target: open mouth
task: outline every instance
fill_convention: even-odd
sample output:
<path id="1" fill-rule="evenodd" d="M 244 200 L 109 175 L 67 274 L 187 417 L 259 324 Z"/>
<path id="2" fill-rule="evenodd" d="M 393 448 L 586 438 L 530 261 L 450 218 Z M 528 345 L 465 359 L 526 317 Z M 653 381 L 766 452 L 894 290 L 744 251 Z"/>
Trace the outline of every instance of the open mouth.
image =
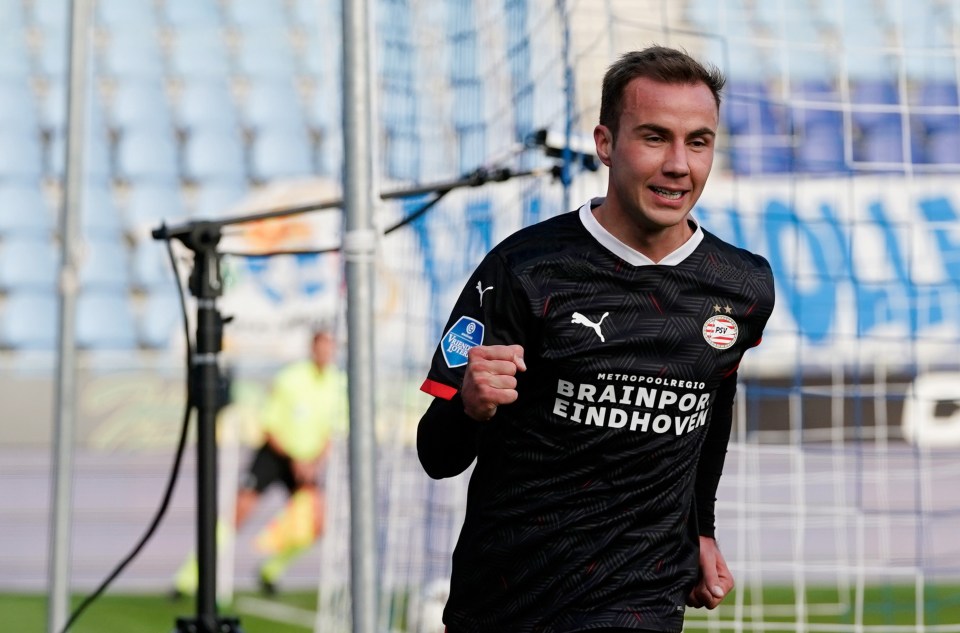
<path id="1" fill-rule="evenodd" d="M 659 196 L 663 197 L 670 200 L 679 200 L 683 195 L 684 191 L 673 191 L 654 186 L 650 186 L 651 190 Z"/>

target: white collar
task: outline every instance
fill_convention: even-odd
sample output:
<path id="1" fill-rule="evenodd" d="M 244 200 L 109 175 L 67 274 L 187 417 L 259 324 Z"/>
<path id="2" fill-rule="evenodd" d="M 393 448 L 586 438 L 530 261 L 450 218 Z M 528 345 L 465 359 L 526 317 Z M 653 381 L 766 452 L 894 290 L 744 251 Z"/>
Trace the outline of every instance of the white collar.
<path id="1" fill-rule="evenodd" d="M 688 216 L 687 221 L 694 224 L 694 232 L 692 236 L 675 250 L 658 262 L 654 262 L 650 258 L 622 242 L 610 233 L 597 221 L 592 212 L 592 208 L 602 203 L 604 199 L 599 197 L 591 199 L 579 209 L 579 217 L 586 230 L 605 248 L 628 263 L 634 266 L 659 265 L 674 266 L 685 260 L 697 247 L 703 239 L 703 233 L 699 224 L 692 216 Z"/>

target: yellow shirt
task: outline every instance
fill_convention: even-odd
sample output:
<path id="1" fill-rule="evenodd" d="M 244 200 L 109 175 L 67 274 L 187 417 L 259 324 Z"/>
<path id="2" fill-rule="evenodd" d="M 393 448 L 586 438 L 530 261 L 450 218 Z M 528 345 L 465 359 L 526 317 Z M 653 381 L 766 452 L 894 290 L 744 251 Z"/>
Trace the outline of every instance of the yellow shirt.
<path id="1" fill-rule="evenodd" d="M 332 435 L 346 432 L 348 425 L 348 397 L 345 373 L 334 367 L 327 367 L 321 372 L 311 360 L 304 360 L 285 367 L 276 376 L 272 390 L 263 412 L 263 428 L 291 458 L 297 461 L 305 461 L 317 458 L 327 446 Z"/>

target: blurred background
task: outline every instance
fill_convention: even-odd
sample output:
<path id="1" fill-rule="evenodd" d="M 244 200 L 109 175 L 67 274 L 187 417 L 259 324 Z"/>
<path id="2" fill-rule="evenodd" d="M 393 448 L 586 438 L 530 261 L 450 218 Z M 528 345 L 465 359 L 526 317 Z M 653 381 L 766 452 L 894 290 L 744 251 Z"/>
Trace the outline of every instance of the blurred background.
<path id="1" fill-rule="evenodd" d="M 415 605 L 442 590 L 464 502 L 466 479 L 428 481 L 417 463 L 412 438 L 428 399 L 418 391 L 450 308 L 468 275 L 488 248 L 517 228 L 576 207 L 605 190 L 605 176 L 578 152 L 591 152 L 603 71 L 619 53 L 656 43 L 682 47 L 728 75 L 715 170 L 695 214 L 707 230 L 769 258 L 777 280 L 778 304 L 762 344 L 744 358 L 736 424 L 718 505 L 718 535 L 741 588 L 725 607 L 709 614 L 691 612 L 687 630 L 960 631 L 960 238 L 959 1 L 948 0 L 370 0 L 375 184 L 386 192 L 457 179 L 484 167 L 558 171 L 453 191 L 417 220 L 383 236 L 377 244 L 375 329 L 379 500 L 377 522 L 385 630 L 418 630 Z M 190 270 L 191 254 L 174 243 L 177 274 L 151 229 L 192 219 L 214 219 L 339 199 L 342 175 L 341 3 L 333 0 L 95 0 L 87 40 L 90 68 L 83 82 L 86 113 L 81 194 L 72 207 L 79 227 L 76 332 L 77 387 L 71 525 L 71 587 L 91 591 L 133 546 L 158 506 L 173 458 L 184 404 L 184 329 L 177 289 Z M 0 592 L 46 592 L 58 331 L 57 316 L 66 163 L 69 13 L 67 0 L 0 0 L 0 554 Z M 227 498 L 257 434 L 257 411 L 277 367 L 304 354 L 311 323 L 332 318 L 346 339 L 341 210 L 336 207 L 295 217 L 233 226 L 222 241 L 226 325 L 222 363 L 231 383 L 221 422 L 221 498 Z M 348 617 L 349 526 L 345 447 L 341 441 L 333 455 L 328 534 L 291 572 L 286 586 L 317 590 L 317 630 Z M 116 591 L 163 593 L 194 540 L 194 470 L 192 449 L 162 528 L 116 584 Z M 227 554 L 226 592 L 254 587 L 257 555 L 249 528 Z M 377 224 L 387 228 L 431 200 L 425 195 L 378 204 Z M 536 136 L 543 129 L 575 152 L 547 152 Z M 330 250 L 326 253 L 251 257 L 285 249 Z"/>

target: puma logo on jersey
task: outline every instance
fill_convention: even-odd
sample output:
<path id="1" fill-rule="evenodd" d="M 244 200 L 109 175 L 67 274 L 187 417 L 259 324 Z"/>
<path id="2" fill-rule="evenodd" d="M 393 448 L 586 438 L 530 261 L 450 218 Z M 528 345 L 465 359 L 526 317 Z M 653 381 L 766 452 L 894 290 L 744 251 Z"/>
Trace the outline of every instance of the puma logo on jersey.
<path id="1" fill-rule="evenodd" d="M 484 293 L 489 290 L 493 289 L 493 285 L 486 288 L 483 288 L 481 280 L 477 282 L 476 289 L 478 290 L 480 297 L 480 306 L 482 306 L 483 298 Z"/>
<path id="2" fill-rule="evenodd" d="M 602 342 L 605 342 L 605 338 L 601 331 L 601 324 L 605 318 L 609 315 L 609 312 L 605 312 L 600 319 L 596 322 L 591 321 L 590 319 L 578 312 L 574 312 L 572 316 L 572 323 L 583 325 L 592 328 L 596 333 Z"/>

